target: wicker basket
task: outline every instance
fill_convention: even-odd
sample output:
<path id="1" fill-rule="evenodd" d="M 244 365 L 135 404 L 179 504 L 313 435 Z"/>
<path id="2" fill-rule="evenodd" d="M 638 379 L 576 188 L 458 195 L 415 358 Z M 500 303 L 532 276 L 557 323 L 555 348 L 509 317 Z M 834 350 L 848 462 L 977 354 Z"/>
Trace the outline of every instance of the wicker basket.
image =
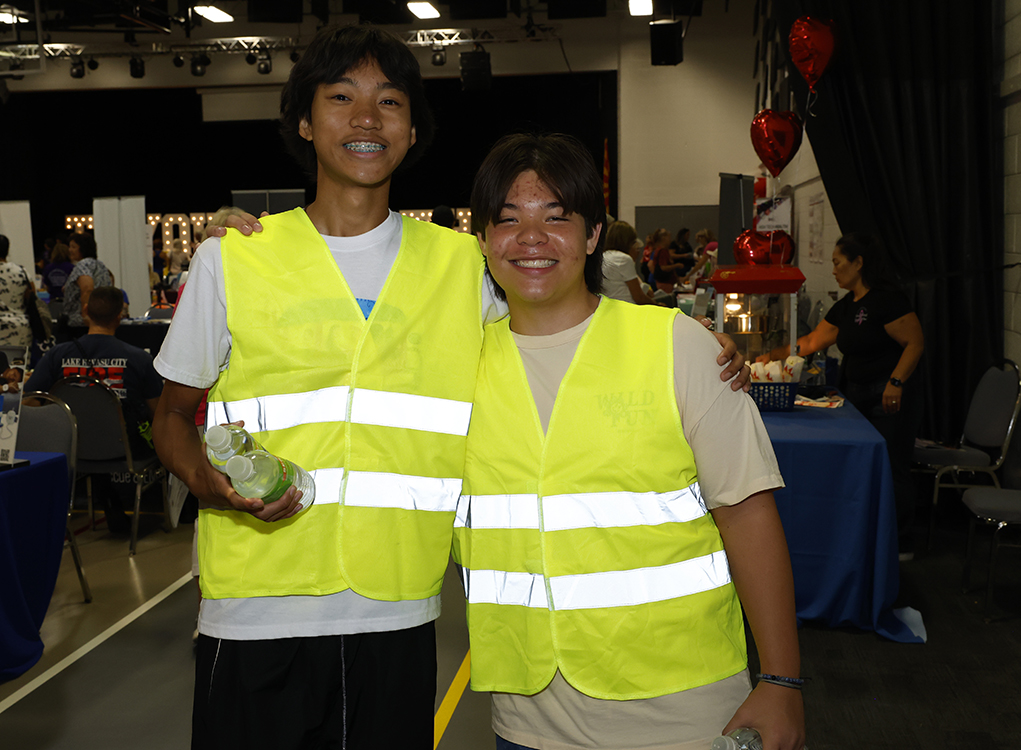
<path id="1" fill-rule="evenodd" d="M 761 412 L 774 411 L 793 411 L 799 383 L 795 382 L 789 383 L 772 383 L 752 382 L 750 390 L 750 394 Z"/>

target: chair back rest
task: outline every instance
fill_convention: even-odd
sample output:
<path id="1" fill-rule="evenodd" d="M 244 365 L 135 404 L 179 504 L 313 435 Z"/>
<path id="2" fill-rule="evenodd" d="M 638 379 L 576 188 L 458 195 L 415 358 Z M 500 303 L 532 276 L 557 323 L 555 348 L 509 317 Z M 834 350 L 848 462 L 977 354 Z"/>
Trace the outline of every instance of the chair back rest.
<path id="1" fill-rule="evenodd" d="M 1015 364 L 1006 359 L 1003 367 L 990 367 L 982 377 L 972 398 L 964 427 L 964 438 L 969 444 L 991 449 L 999 449 L 1001 459 L 1006 451 L 1021 407 L 1021 377 Z"/>
<path id="2" fill-rule="evenodd" d="M 130 449 L 125 422 L 118 396 L 109 387 L 95 379 L 82 376 L 72 375 L 59 380 L 51 386 L 50 393 L 67 403 L 78 421 L 78 459 L 100 461 L 127 458 L 130 464 Z"/>
<path id="3" fill-rule="evenodd" d="M 19 420 L 17 439 L 17 448 L 23 451 L 64 453 L 67 458 L 72 499 L 74 496 L 74 482 L 76 474 L 77 440 L 77 421 L 69 406 L 60 398 L 44 392 L 33 391 L 24 393 Z M 33 401 L 46 402 L 35 406 Z"/>

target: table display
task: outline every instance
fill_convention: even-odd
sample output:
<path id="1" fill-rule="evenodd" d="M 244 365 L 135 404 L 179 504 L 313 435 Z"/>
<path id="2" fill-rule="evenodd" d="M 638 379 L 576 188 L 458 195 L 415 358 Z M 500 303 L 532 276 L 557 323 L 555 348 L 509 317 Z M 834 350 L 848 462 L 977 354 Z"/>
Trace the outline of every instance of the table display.
<path id="1" fill-rule="evenodd" d="M 785 531 L 794 573 L 796 605 L 798 620 L 816 622 L 832 627 L 855 627 L 873 631 L 895 641 L 922 642 L 891 610 L 899 589 L 899 570 L 896 514 L 891 473 L 885 442 L 873 426 L 849 404 L 836 409 L 798 407 L 792 412 L 762 413 L 786 486 L 774 494 Z"/>
<path id="2" fill-rule="evenodd" d="M 12 679 L 24 673 L 38 661 L 43 652 L 40 629 L 56 584 L 64 544 L 69 494 L 67 461 L 63 453 L 19 452 L 15 458 L 29 460 L 29 465 L 0 472 L 0 682 Z"/>

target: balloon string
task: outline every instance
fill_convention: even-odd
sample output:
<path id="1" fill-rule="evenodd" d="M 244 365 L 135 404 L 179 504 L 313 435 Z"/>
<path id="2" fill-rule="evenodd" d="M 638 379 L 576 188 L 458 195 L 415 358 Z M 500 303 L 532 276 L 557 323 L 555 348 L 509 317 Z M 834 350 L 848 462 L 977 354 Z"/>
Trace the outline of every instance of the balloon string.
<path id="1" fill-rule="evenodd" d="M 817 116 L 813 110 L 813 108 L 818 98 L 818 93 L 811 89 L 810 88 L 808 94 L 806 101 L 806 117 L 815 117 Z"/>

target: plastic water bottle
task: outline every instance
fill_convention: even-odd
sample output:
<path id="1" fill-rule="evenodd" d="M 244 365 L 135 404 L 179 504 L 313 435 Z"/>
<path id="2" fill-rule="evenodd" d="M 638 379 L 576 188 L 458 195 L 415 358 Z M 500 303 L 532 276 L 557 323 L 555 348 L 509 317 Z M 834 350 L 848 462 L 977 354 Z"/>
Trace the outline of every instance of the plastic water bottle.
<path id="1" fill-rule="evenodd" d="M 226 466 L 227 461 L 234 456 L 246 454 L 254 450 L 261 450 L 262 446 L 241 426 L 230 424 L 212 426 L 207 430 L 205 436 L 206 454 L 212 466 L 222 473 L 227 473 Z"/>
<path id="2" fill-rule="evenodd" d="M 243 455 L 232 456 L 226 463 L 226 472 L 231 479 L 232 485 L 239 494 L 247 498 L 262 498 L 266 503 L 280 499 L 292 484 L 303 493 L 300 503 L 304 511 L 314 503 L 315 491 L 314 481 L 309 473 L 292 462 L 262 450 L 255 450 Z"/>
<path id="3" fill-rule="evenodd" d="M 760 734 L 755 729 L 749 728 L 739 728 L 726 735 L 716 738 L 711 745 L 711 750 L 762 750 L 763 746 Z"/>

